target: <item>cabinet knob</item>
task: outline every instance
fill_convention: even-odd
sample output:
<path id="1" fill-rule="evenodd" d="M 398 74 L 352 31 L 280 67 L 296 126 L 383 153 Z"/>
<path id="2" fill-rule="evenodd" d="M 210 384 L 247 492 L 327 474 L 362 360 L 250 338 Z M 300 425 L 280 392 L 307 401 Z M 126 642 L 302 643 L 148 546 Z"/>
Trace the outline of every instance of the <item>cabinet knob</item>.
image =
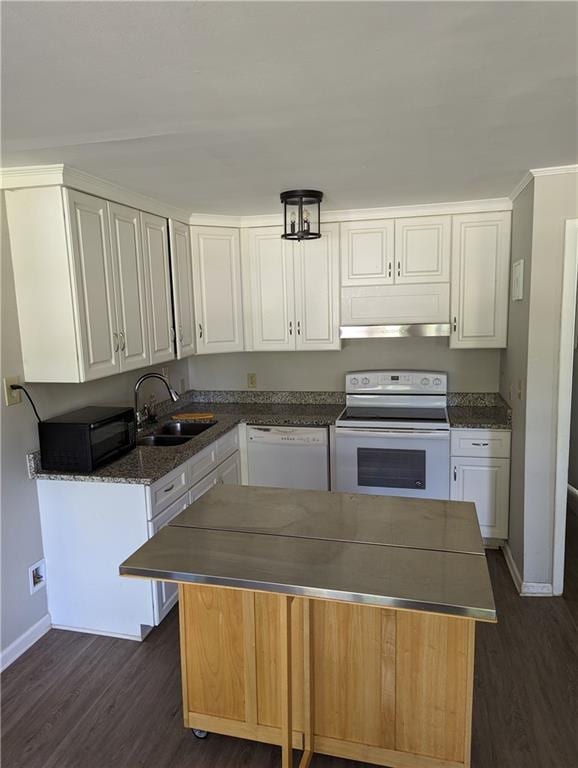
<path id="1" fill-rule="evenodd" d="M 453 473 L 453 477 L 454 481 L 457 481 L 457 469 L 454 465 Z"/>
<path id="2" fill-rule="evenodd" d="M 453 332 L 457 332 L 457 318 L 458 317 L 454 316 L 453 321 Z"/>
<path id="3" fill-rule="evenodd" d="M 297 334 L 300 335 L 301 335 L 301 322 L 299 321 L 297 321 Z"/>
<path id="4" fill-rule="evenodd" d="M 289 321 L 289 335 L 292 336 L 293 334 L 293 322 L 291 321 Z"/>
<path id="5" fill-rule="evenodd" d="M 120 339 L 120 348 L 123 352 L 126 348 L 126 343 L 124 331 L 120 331 L 119 335 Z"/>
<path id="6" fill-rule="evenodd" d="M 203 327 L 201 323 L 198 324 L 199 332 L 199 338 L 202 339 L 203 337 Z"/>
<path id="7" fill-rule="evenodd" d="M 118 333 L 114 332 L 113 333 L 113 347 L 115 353 L 119 350 L 119 337 Z"/>

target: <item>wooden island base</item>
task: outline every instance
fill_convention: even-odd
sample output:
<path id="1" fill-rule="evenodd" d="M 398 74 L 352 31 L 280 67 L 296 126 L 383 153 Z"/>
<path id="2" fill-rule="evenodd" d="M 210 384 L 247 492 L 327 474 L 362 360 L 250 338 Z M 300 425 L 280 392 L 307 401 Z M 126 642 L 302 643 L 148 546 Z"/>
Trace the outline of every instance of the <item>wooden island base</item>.
<path id="1" fill-rule="evenodd" d="M 416 611 L 394 609 L 217 586 L 180 583 L 179 598 L 184 726 L 282 746 L 282 768 L 292 767 L 292 749 L 303 750 L 299 768 L 306 768 L 315 752 L 396 768 L 459 768 L 470 765 L 475 623 L 473 619 Z"/>

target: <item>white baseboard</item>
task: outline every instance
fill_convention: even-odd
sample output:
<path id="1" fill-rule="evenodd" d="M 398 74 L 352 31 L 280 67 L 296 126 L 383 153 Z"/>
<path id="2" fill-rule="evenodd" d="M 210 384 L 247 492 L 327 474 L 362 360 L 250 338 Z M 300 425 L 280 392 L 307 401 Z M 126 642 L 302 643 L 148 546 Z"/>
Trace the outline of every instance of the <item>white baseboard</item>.
<path id="1" fill-rule="evenodd" d="M 143 628 L 142 635 L 137 635 L 117 633 L 97 629 L 74 626 L 52 624 L 52 628 L 55 629 L 80 633 L 120 639 L 141 642 L 147 634 L 151 631 L 152 627 L 141 625 Z"/>
<path id="2" fill-rule="evenodd" d="M 47 614 L 9 645 L 0 655 L 0 671 L 3 671 L 25 652 L 45 634 L 51 629 L 51 619 L 48 613 Z"/>
<path id="3" fill-rule="evenodd" d="M 553 585 L 548 583 L 538 582 L 526 582 L 522 579 L 508 543 L 502 547 L 506 562 L 516 589 L 521 596 L 546 597 L 553 597 Z"/>

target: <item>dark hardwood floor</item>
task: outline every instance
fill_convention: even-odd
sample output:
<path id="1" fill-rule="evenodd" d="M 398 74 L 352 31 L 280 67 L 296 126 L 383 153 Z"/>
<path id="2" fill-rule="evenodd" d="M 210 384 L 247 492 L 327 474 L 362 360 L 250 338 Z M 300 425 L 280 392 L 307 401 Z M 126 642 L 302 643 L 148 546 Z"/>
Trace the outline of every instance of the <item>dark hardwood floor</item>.
<path id="1" fill-rule="evenodd" d="M 5 768 L 277 768 L 280 754 L 277 748 L 213 734 L 202 742 L 182 727 L 178 651 L 178 618 L 175 610 L 142 644 L 76 633 L 52 630 L 2 675 L 2 742 L 1 765 Z M 472 768 L 576 768 L 578 764 L 578 517 L 568 515 L 567 588 L 565 598 L 521 598 L 516 594 L 501 553 L 492 550 L 488 555 L 499 616 L 499 625 L 478 625 L 473 734 Z M 367 765 L 317 755 L 312 764 L 316 768 L 360 768 Z"/>

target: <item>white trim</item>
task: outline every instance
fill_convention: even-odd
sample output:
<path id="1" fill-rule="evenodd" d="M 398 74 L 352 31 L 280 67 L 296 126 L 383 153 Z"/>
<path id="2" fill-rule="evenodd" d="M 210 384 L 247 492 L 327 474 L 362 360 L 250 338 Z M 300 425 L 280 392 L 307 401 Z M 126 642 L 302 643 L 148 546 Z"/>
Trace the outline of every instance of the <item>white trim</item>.
<path id="1" fill-rule="evenodd" d="M 512 202 L 509 197 L 500 198 L 450 202 L 417 204 L 413 205 L 327 211 L 321 210 L 321 223 L 331 223 L 412 217 L 416 216 L 464 214 L 486 212 L 508 211 L 512 210 Z M 274 214 L 266 215 L 244 216 L 239 217 L 241 228 L 253 227 L 276 226 L 282 225 L 283 221 L 281 212 Z M 195 218 L 203 215 L 194 213 Z"/>
<path id="2" fill-rule="evenodd" d="M 242 224 L 242 217 L 230 215 L 222 214 L 196 213 L 191 213 L 187 220 L 190 225 L 195 226 L 227 227 L 231 228 L 241 228 Z"/>
<path id="3" fill-rule="evenodd" d="M 0 671 L 4 670 L 23 654 L 46 633 L 51 629 L 51 619 L 48 613 L 8 646 L 0 655 Z"/>
<path id="4" fill-rule="evenodd" d="M 507 566 L 515 586 L 518 593 L 522 593 L 522 579 L 512 553 L 508 542 L 506 542 L 502 549 Z"/>
<path id="5" fill-rule="evenodd" d="M 563 594 L 564 578 L 565 536 L 568 487 L 568 475 L 573 366 L 578 272 L 578 218 L 565 221 L 565 236 L 560 331 L 559 364 L 557 406 L 556 461 L 555 480 L 553 550 L 553 586 L 555 595 Z"/>
<path id="6" fill-rule="evenodd" d="M 508 542 L 506 542 L 502 549 L 507 566 L 515 586 L 520 596 L 527 597 L 549 597 L 553 596 L 553 588 L 551 584 L 540 582 L 525 582 L 523 581 L 514 559 Z"/>
<path id="7" fill-rule="evenodd" d="M 570 173 L 578 173 L 578 164 L 571 164 L 569 165 L 552 167 L 548 167 L 535 169 L 531 169 L 530 172 L 534 176 L 554 175 Z"/>
<path id="8" fill-rule="evenodd" d="M 147 631 L 140 635 L 118 633 L 97 629 L 82 627 L 63 625 L 58 625 L 54 624 L 51 628 L 63 631 L 69 631 L 114 638 L 130 640 L 138 642 L 142 642 L 153 628 L 147 625 Z"/>
<path id="9" fill-rule="evenodd" d="M 516 185 L 510 194 L 510 198 L 513 202 L 518 196 L 534 178 L 534 177 L 531 171 L 527 171 L 520 181 Z"/>
<path id="10" fill-rule="evenodd" d="M 5 189 L 16 189 L 26 187 L 39 187 L 60 185 L 138 209 L 142 211 L 177 220 L 185 223 L 189 222 L 190 213 L 182 209 L 168 205 L 156 199 L 134 192 L 116 184 L 63 164 L 54 164 L 41 166 L 26 166 L 0 169 L 0 188 Z"/>
<path id="11" fill-rule="evenodd" d="M 578 173 L 578 165 L 573 165 L 549 167 L 528 170 L 526 173 L 514 188 L 510 194 L 509 198 L 513 202 L 516 198 L 536 176 L 555 175 L 570 173 Z"/>

